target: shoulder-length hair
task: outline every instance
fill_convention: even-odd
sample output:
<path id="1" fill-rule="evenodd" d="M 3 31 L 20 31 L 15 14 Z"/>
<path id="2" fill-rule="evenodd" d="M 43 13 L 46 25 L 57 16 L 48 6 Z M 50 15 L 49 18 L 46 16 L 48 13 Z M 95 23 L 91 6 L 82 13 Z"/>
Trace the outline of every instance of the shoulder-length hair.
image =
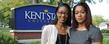
<path id="1" fill-rule="evenodd" d="M 58 10 L 60 7 L 66 7 L 68 12 L 67 16 L 68 14 L 68 17 L 66 21 L 65 21 L 64 25 L 71 26 L 71 9 L 69 5 L 65 3 L 61 3 L 61 5 L 60 3 L 56 9 L 56 15 Z M 57 15 L 56 16 L 55 20 L 53 24 L 56 24 L 58 20 Z"/>
<path id="2" fill-rule="evenodd" d="M 85 26 L 88 30 L 89 28 L 92 23 L 92 19 L 91 12 L 89 6 L 85 3 L 78 3 L 78 4 L 74 6 L 73 11 L 72 18 L 73 22 L 72 23 L 72 27 L 76 29 L 77 27 L 78 29 L 78 23 L 75 18 L 75 10 L 77 6 L 82 6 L 85 10 L 86 14 L 85 18 L 86 16 L 85 20 L 84 24 L 85 22 Z"/>

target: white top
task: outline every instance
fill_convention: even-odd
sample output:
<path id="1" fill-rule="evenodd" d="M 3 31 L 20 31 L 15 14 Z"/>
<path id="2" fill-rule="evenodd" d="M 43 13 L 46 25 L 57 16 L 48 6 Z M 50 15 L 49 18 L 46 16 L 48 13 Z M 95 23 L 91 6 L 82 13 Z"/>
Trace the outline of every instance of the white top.
<path id="1" fill-rule="evenodd" d="M 55 44 L 56 43 L 58 31 L 56 27 L 54 26 L 56 25 L 45 25 L 47 26 L 43 26 L 42 30 L 41 43 L 42 44 Z M 69 26 L 67 30 L 69 30 L 67 31 L 70 36 L 69 32 L 70 27 Z"/>

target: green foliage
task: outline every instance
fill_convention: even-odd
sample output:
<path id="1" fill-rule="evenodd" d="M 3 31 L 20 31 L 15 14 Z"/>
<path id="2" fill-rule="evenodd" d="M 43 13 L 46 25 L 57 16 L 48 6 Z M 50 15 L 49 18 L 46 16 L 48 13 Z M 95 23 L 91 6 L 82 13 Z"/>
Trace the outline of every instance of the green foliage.
<path id="1" fill-rule="evenodd" d="M 56 4 L 56 0 L 51 0 L 49 4 L 51 5 L 55 5 Z"/>
<path id="2" fill-rule="evenodd" d="M 11 36 L 9 30 L 12 30 L 9 28 L 4 28 L 0 27 L 0 44 L 16 44 L 17 43 L 16 39 Z"/>
<path id="3" fill-rule="evenodd" d="M 12 16 L 11 11 L 12 13 L 11 8 L 15 7 L 13 8 L 26 5 L 30 4 L 30 2 L 26 0 L 3 0 L 1 1 L 0 2 L 0 21 L 3 25 L 7 25 L 9 22 L 9 21 L 11 14 Z"/>
<path id="4" fill-rule="evenodd" d="M 87 1 L 87 2 L 96 4 L 96 1 L 95 0 L 81 0 L 79 1 L 85 3 Z M 103 0 L 98 0 L 98 2 L 103 2 Z"/>
<path id="5" fill-rule="evenodd" d="M 105 21 L 103 18 L 103 16 L 101 16 L 95 15 L 94 17 L 93 15 L 92 21 L 94 25 L 99 26 L 99 24 Z"/>
<path id="6" fill-rule="evenodd" d="M 101 30 L 102 33 L 109 33 L 109 30 L 105 29 Z"/>
<path id="7" fill-rule="evenodd" d="M 104 38 L 103 40 L 103 44 L 109 44 L 109 38 Z"/>
<path id="8" fill-rule="evenodd" d="M 15 39 L 11 37 L 9 33 L 8 32 L 4 32 L 0 30 L 0 44 L 16 44 L 17 43 Z"/>

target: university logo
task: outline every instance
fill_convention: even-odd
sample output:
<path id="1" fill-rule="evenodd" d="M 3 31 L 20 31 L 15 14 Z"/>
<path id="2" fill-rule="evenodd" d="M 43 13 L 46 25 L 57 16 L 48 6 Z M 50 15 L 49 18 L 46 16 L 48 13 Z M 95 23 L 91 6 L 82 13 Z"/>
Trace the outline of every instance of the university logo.
<path id="1" fill-rule="evenodd" d="M 31 5 L 29 6 L 20 7 L 15 9 L 14 8 L 15 22 L 15 28 L 18 29 L 24 29 L 29 30 L 27 29 L 32 30 L 30 29 L 35 30 L 40 30 L 41 29 L 43 25 L 49 24 L 54 22 L 56 14 L 55 15 L 56 8 L 52 6 L 44 5 Z"/>

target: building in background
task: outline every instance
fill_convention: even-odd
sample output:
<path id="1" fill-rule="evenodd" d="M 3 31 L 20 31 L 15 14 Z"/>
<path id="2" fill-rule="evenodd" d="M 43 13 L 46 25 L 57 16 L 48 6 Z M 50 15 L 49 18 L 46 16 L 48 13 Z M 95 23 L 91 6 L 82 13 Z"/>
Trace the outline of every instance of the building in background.
<path id="1" fill-rule="evenodd" d="M 109 30 L 109 22 L 102 22 L 99 26 L 100 30 L 106 29 L 104 30 Z"/>

